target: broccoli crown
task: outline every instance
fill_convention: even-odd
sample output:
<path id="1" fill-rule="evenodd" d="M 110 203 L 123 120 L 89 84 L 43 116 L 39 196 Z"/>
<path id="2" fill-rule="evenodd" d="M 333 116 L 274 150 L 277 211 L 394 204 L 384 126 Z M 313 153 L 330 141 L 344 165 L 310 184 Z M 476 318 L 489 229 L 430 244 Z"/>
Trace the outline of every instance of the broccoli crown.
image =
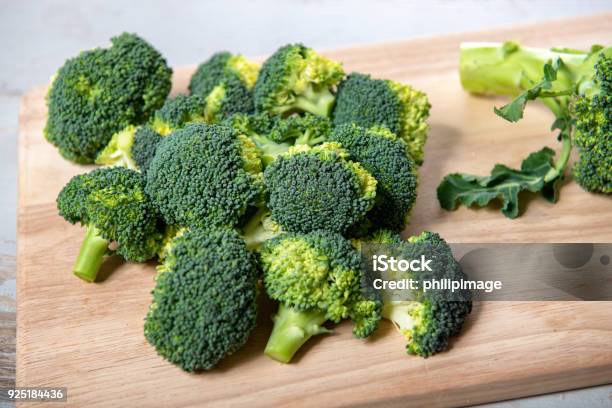
<path id="1" fill-rule="evenodd" d="M 252 92 L 239 80 L 234 78 L 229 78 L 214 88 L 206 98 L 205 120 L 209 123 L 217 123 L 234 114 L 241 113 L 248 114 L 254 112 Z"/>
<path id="2" fill-rule="evenodd" d="M 290 44 L 282 47 L 266 60 L 262 67 L 254 89 L 255 110 L 277 114 L 283 114 L 293 112 L 308 112 L 321 116 L 329 116 L 335 98 L 332 91 L 344 76 L 344 72 L 340 64 L 317 54 L 315 51 L 300 44 Z"/>
<path id="3" fill-rule="evenodd" d="M 384 302 L 382 313 L 383 317 L 391 320 L 407 341 L 407 353 L 427 357 L 448 348 L 450 337 L 459 333 L 467 316 L 470 312 L 472 307 L 472 295 L 470 291 L 457 291 L 451 294 L 447 291 L 439 291 L 431 290 L 426 292 L 422 291 L 414 291 L 410 300 L 403 301 L 391 300 L 383 294 Z M 424 232 L 408 240 L 409 244 L 392 242 L 394 254 L 399 259 L 415 259 L 424 254 L 431 261 L 430 266 L 433 272 L 408 272 L 401 278 L 409 278 L 419 282 L 432 279 L 442 279 L 459 280 L 468 279 L 462 271 L 460 265 L 453 256 L 450 246 L 436 233 Z M 389 238 L 386 234 L 382 234 L 383 239 Z"/>
<path id="4" fill-rule="evenodd" d="M 573 108 L 576 121 L 573 141 L 579 151 L 579 161 L 573 166 L 573 176 L 580 185 L 588 191 L 601 192 L 608 194 L 612 193 L 612 56 L 609 57 L 602 53 L 595 66 L 595 74 L 593 80 L 596 89 L 590 95 L 586 94 L 578 97 Z"/>
<path id="5" fill-rule="evenodd" d="M 386 128 L 405 141 L 412 159 L 418 164 L 422 164 L 424 155 L 423 151 L 429 128 L 426 122 L 431 106 L 425 94 L 406 85 L 389 80 L 372 79 L 369 75 L 352 73 L 339 86 L 333 116 L 333 125 L 354 124 L 365 128 L 380 127 Z"/>
<path id="6" fill-rule="evenodd" d="M 361 220 L 374 204 L 377 182 L 360 164 L 347 160 L 347 153 L 336 143 L 325 143 L 312 148 L 306 145 L 295 146 L 289 149 L 288 153 L 281 155 L 264 170 L 264 182 L 269 194 L 268 204 L 272 217 L 284 230 L 292 232 L 310 232 L 316 230 L 324 230 L 342 233 Z"/>
<path id="7" fill-rule="evenodd" d="M 255 84 L 259 73 L 259 65 L 250 61 L 241 55 L 233 55 L 226 51 L 215 53 L 209 60 L 200 64 L 192 76 L 189 86 L 189 90 L 191 94 L 197 94 L 205 97 L 211 93 L 216 86 L 231 78 L 237 79 L 242 82 L 247 90 L 251 90 Z"/>
<path id="8" fill-rule="evenodd" d="M 265 242 L 260 250 L 260 261 L 264 276 L 264 285 L 269 296 L 286 306 L 298 311 L 318 310 L 324 314 L 326 320 L 337 322 L 350 317 L 355 324 L 353 333 L 358 337 L 367 337 L 377 328 L 380 317 L 381 304 L 377 299 L 368 296 L 362 288 L 361 258 L 359 252 L 354 249 L 349 242 L 339 234 L 319 231 L 306 234 L 289 233 L 280 235 Z"/>
<path id="9" fill-rule="evenodd" d="M 209 231 L 193 229 L 174 239 L 157 275 L 155 288 L 152 292 L 153 299 L 146 318 L 144 328 L 145 337 L 161 356 L 189 372 L 211 369 L 221 360 L 241 348 L 246 342 L 256 323 L 257 307 L 257 268 L 252 254 L 247 251 L 244 243 L 235 231 L 223 229 Z"/>
<path id="10" fill-rule="evenodd" d="M 48 117 L 44 132 L 46 138 L 57 147 L 64 157 L 78 163 L 93 163 L 97 155 L 106 145 L 114 134 L 131 125 L 136 125 L 145 122 L 155 110 L 161 106 L 170 90 L 172 70 L 167 66 L 165 59 L 147 42 L 134 34 L 125 33 L 111 39 L 111 47 L 104 49 L 99 48 L 83 52 L 66 62 L 58 71 L 47 94 Z"/>
<path id="11" fill-rule="evenodd" d="M 150 122 L 150 127 L 160 135 L 165 136 L 172 132 L 185 126 L 186 124 L 196 122 L 204 122 L 205 111 L 206 103 L 204 98 L 198 95 L 188 95 L 180 94 L 175 97 L 167 99 L 161 108 L 156 111 Z"/>
<path id="12" fill-rule="evenodd" d="M 255 146 L 247 137 L 240 134 L 231 128 L 218 125 L 190 124 L 166 137 L 157 146 L 155 155 L 150 162 L 146 175 L 146 189 L 166 223 L 172 225 L 191 227 L 217 225 L 231 226 L 236 224 L 249 205 L 255 204 L 262 194 L 261 169 L 261 161 Z"/>
<path id="13" fill-rule="evenodd" d="M 417 173 L 416 166 L 407 151 L 406 144 L 386 129 L 366 129 L 353 125 L 342 125 L 335 128 L 329 139 L 339 143 L 348 151 L 350 159 L 360 163 L 377 180 L 376 203 L 367 215 L 368 223 L 378 228 L 386 228 L 398 231 L 403 230 L 415 201 L 417 192 Z"/>
<path id="14" fill-rule="evenodd" d="M 148 127 L 144 126 L 138 128 L 135 133 L 134 138 L 133 145 L 131 149 L 131 153 L 134 162 L 142 174 L 146 174 L 150 163 L 155 155 L 157 146 L 161 141 L 163 137 L 152 129 Z"/>
<path id="15" fill-rule="evenodd" d="M 109 242 L 117 242 L 117 247 L 114 251 L 127 260 L 139 262 L 145 261 L 155 256 L 161 241 L 161 235 L 155 211 L 144 190 L 144 180 L 138 172 L 121 167 L 108 167 L 96 169 L 88 173 L 75 176 L 67 183 L 58 196 L 57 203 L 59 214 L 72 224 L 79 222 L 83 225 L 96 230 L 97 235 Z"/>

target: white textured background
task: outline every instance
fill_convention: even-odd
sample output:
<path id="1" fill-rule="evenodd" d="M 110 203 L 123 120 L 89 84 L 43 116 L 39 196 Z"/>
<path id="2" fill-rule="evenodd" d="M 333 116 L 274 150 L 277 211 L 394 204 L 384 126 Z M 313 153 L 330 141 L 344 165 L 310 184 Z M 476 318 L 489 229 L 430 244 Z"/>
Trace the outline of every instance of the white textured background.
<path id="1" fill-rule="evenodd" d="M 105 45 L 111 36 L 126 30 L 138 33 L 154 44 L 167 58 L 171 65 L 197 64 L 218 50 L 225 49 L 250 55 L 268 54 L 284 43 L 299 41 L 316 48 L 331 48 L 362 43 L 391 41 L 580 15 L 612 10 L 612 0 L 578 0 L 416 1 L 315 0 L 283 1 L 260 0 L 250 1 L 130 1 L 44 1 L 0 0 L 0 314 L 0 388 L 14 382 L 14 346 L 17 158 L 16 154 L 17 120 L 20 97 L 28 88 L 45 83 L 64 60 L 83 49 Z M 612 407 L 612 386 L 607 386 L 512 401 L 489 405 L 499 407 Z"/>

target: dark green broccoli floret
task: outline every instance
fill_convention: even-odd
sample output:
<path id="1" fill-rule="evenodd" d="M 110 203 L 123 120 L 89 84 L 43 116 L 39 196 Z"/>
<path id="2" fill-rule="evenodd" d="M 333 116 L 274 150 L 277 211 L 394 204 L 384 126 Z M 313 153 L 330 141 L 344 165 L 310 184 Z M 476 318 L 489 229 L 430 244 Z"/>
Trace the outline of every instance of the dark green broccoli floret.
<path id="1" fill-rule="evenodd" d="M 257 307 L 257 280 L 258 272 L 254 258 L 236 232 L 231 230 L 190 230 L 172 241 L 164 261 L 158 268 L 155 288 L 152 292 L 153 298 L 144 326 L 145 337 L 161 356 L 189 372 L 212 369 L 219 361 L 243 347 L 256 323 Z"/>
<path id="2" fill-rule="evenodd" d="M 216 53 L 208 60 L 199 65 L 197 69 L 192 76 L 190 81 L 189 88 L 190 93 L 200 95 L 204 97 L 208 96 L 213 90 L 217 86 L 230 78 L 234 78 L 240 80 L 249 91 L 253 89 L 259 73 L 259 65 L 250 61 L 241 55 L 233 55 L 226 51 Z"/>
<path id="3" fill-rule="evenodd" d="M 104 254 L 116 253 L 129 261 L 143 262 L 154 257 L 160 246 L 162 236 L 154 208 L 144 191 L 144 181 L 141 175 L 135 171 L 119 167 L 95 169 L 91 172 L 73 177 L 62 190 L 57 199 L 59 214 L 72 224 L 79 222 L 88 229 L 74 268 L 75 275 L 87 281 L 93 282 L 103 261 Z M 112 242 L 116 243 L 116 247 L 110 250 L 108 245 Z"/>
<path id="4" fill-rule="evenodd" d="M 159 134 L 165 136 L 176 130 L 181 128 L 190 123 L 205 122 L 205 115 L 206 103 L 204 98 L 198 95 L 188 95 L 180 94 L 175 97 L 168 99 L 161 108 L 156 111 L 149 124 L 149 126 Z"/>
<path id="5" fill-rule="evenodd" d="M 363 338 L 368 336 L 377 328 L 380 318 L 381 302 L 374 297 L 369 297 L 369 292 L 362 288 L 361 256 L 340 234 L 319 231 L 306 234 L 284 234 L 267 241 L 260 250 L 260 260 L 264 275 L 264 285 L 269 296 L 280 302 L 278 311 L 274 318 L 274 326 L 265 350 L 266 355 L 287 364 L 300 347 L 312 336 L 330 331 L 321 325 L 327 321 L 338 322 L 349 317 L 355 324 L 353 332 L 356 337 Z"/>
<path id="6" fill-rule="evenodd" d="M 449 339 L 460 332 L 467 316 L 472 310 L 472 295 L 470 291 L 460 290 L 453 292 L 442 290 L 423 290 L 423 282 L 427 280 L 463 280 L 468 279 L 453 255 L 450 246 L 436 233 L 426 232 L 411 238 L 406 242 L 398 241 L 397 237 L 384 232 L 373 235 L 371 243 L 389 245 L 386 252 L 398 259 L 417 259 L 423 254 L 428 261 L 431 271 L 419 271 L 399 272 L 395 279 L 411 279 L 417 282 L 419 289 L 412 290 L 409 295 L 399 299 L 394 297 L 391 292 L 383 291 L 382 295 L 384 302 L 381 316 L 391 321 L 407 340 L 407 353 L 427 357 L 445 350 L 449 347 Z"/>
<path id="7" fill-rule="evenodd" d="M 373 208 L 367 214 L 367 222 L 364 226 L 365 231 L 371 228 L 386 228 L 401 232 L 405 227 L 410 213 L 415 201 L 417 192 L 417 167 L 408 152 L 406 144 L 386 129 L 366 129 L 353 125 L 342 125 L 335 128 L 329 140 L 340 143 L 344 149 L 348 151 L 350 159 L 360 163 L 377 181 L 376 202 Z"/>
<path id="8" fill-rule="evenodd" d="M 104 49 L 99 48 L 83 52 L 65 63 L 58 71 L 47 94 L 48 118 L 44 132 L 47 139 L 56 146 L 64 157 L 78 163 L 93 163 L 97 155 L 107 144 L 114 134 L 130 126 L 144 123 L 156 109 L 160 107 L 168 94 L 171 86 L 171 70 L 167 65 L 165 59 L 148 43 L 136 35 L 125 33 L 111 39 L 111 47 Z"/>
<path id="9" fill-rule="evenodd" d="M 316 116 L 308 113 L 301 115 L 294 115 L 283 117 L 279 115 L 271 116 L 265 113 L 251 115 L 239 114 L 233 115 L 223 122 L 226 125 L 234 128 L 243 134 L 247 135 L 257 146 L 261 153 L 264 167 L 275 160 L 277 156 L 288 151 L 293 144 L 304 144 L 312 146 L 322 143 L 327 139 L 331 131 L 331 122 L 326 118 Z"/>
<path id="10" fill-rule="evenodd" d="M 319 229 L 343 233 L 350 227 L 361 220 L 374 204 L 376 193 L 376 180 L 360 164 L 347 160 L 348 153 L 335 143 L 325 143 L 312 148 L 306 145 L 300 145 L 290 148 L 289 152 L 280 156 L 264 170 L 264 180 L 269 196 L 268 204 L 272 217 L 284 230 L 294 232 L 310 232 Z"/>
<path id="11" fill-rule="evenodd" d="M 294 112 L 308 112 L 321 116 L 329 116 L 336 96 L 331 92 L 344 76 L 344 72 L 340 64 L 318 54 L 313 50 L 301 44 L 292 44 L 281 47 L 263 64 L 254 89 L 255 107 L 257 111 L 275 114 L 284 114 Z"/>
<path id="12" fill-rule="evenodd" d="M 134 162 L 142 174 L 146 174 L 150 163 L 155 155 L 157 146 L 164 137 L 148 127 L 144 126 L 139 128 L 135 133 L 133 145 L 131 150 L 131 154 Z"/>
<path id="13" fill-rule="evenodd" d="M 146 189 L 167 224 L 190 227 L 208 227 L 212 225 L 234 226 L 245 212 L 248 206 L 256 204 L 262 195 L 261 168 L 261 161 L 255 146 L 246 136 L 240 134 L 233 129 L 225 126 L 201 124 L 190 124 L 166 137 L 158 144 L 154 158 L 150 162 L 146 175 Z"/>
<path id="14" fill-rule="evenodd" d="M 369 75 L 352 73 L 339 86 L 333 116 L 334 125 L 349 124 L 355 124 L 365 128 L 380 127 L 388 129 L 406 142 L 412 159 L 419 165 L 423 162 L 424 148 L 429 128 L 426 121 L 429 115 L 430 106 L 426 94 L 404 84 L 389 80 L 372 79 Z"/>
<path id="15" fill-rule="evenodd" d="M 611 56 L 601 55 L 595 67 L 594 83 L 595 87 L 589 94 L 581 95 L 576 101 L 573 107 L 573 112 L 576 120 L 574 137 L 573 141 L 579 152 L 579 160 L 573 167 L 573 178 L 585 189 L 589 191 L 612 194 L 612 49 L 609 50 Z"/>
<path id="16" fill-rule="evenodd" d="M 236 113 L 252 113 L 254 110 L 252 90 L 259 72 L 259 65 L 251 62 L 241 55 L 233 55 L 228 52 L 221 52 L 214 55 L 207 61 L 201 64 L 191 78 L 189 89 L 192 94 L 200 96 L 206 100 L 205 118 L 207 122 L 212 123 L 218 122 Z"/>

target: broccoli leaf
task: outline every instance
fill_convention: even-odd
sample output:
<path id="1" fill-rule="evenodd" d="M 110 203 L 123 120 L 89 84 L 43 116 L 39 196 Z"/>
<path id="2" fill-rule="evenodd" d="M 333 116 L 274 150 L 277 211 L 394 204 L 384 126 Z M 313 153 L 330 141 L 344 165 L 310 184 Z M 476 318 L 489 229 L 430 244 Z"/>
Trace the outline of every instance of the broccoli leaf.
<path id="1" fill-rule="evenodd" d="M 454 210 L 459 203 L 467 206 L 476 205 L 482 207 L 497 199 L 502 203 L 501 212 L 509 218 L 516 218 L 519 214 L 519 203 L 518 196 L 521 191 L 526 190 L 534 193 L 540 191 L 543 197 L 553 203 L 557 200 L 558 183 L 562 178 L 562 172 L 551 178 L 550 175 L 557 171 L 553 159 L 555 152 L 547 146 L 539 151 L 532 153 L 522 162 L 520 170 L 513 169 L 501 164 L 495 165 L 490 176 L 479 176 L 457 173 L 447 175 L 437 188 L 437 194 L 441 207 L 447 210 Z"/>
<path id="2" fill-rule="evenodd" d="M 545 92 L 551 88 L 553 83 L 557 78 L 557 72 L 562 65 L 563 64 L 561 59 L 557 59 L 553 64 L 547 63 L 544 67 L 544 77 L 541 82 L 537 83 L 536 85 L 522 93 L 511 102 L 500 108 L 494 107 L 494 112 L 499 116 L 511 122 L 516 122 L 523 118 L 523 114 L 528 101 L 534 100 L 541 96 L 557 96 L 558 93 Z"/>

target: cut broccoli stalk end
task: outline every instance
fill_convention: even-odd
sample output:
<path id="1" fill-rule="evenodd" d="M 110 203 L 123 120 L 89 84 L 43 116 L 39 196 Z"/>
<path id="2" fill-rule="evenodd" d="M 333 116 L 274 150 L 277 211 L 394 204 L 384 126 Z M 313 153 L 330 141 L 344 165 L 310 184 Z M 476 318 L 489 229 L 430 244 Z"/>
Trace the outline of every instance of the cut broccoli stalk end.
<path id="1" fill-rule="evenodd" d="M 101 266 L 108 248 L 109 241 L 102 237 L 99 230 L 94 226 L 89 226 L 81 246 L 80 251 L 73 269 L 74 274 L 78 277 L 88 282 L 94 282 Z"/>
<path id="2" fill-rule="evenodd" d="M 274 326 L 271 334 L 265 349 L 265 354 L 273 359 L 283 363 L 289 363 L 295 354 L 313 335 L 331 332 L 321 325 L 326 321 L 325 313 L 319 310 L 299 311 L 286 306 L 281 303 L 277 313 L 274 318 Z"/>
<path id="3" fill-rule="evenodd" d="M 331 113 L 332 108 L 335 101 L 335 97 L 328 88 L 323 88 L 319 90 L 309 87 L 307 91 L 297 96 L 293 105 L 298 109 L 302 111 L 309 112 L 316 115 L 324 117 L 329 117 Z"/>

